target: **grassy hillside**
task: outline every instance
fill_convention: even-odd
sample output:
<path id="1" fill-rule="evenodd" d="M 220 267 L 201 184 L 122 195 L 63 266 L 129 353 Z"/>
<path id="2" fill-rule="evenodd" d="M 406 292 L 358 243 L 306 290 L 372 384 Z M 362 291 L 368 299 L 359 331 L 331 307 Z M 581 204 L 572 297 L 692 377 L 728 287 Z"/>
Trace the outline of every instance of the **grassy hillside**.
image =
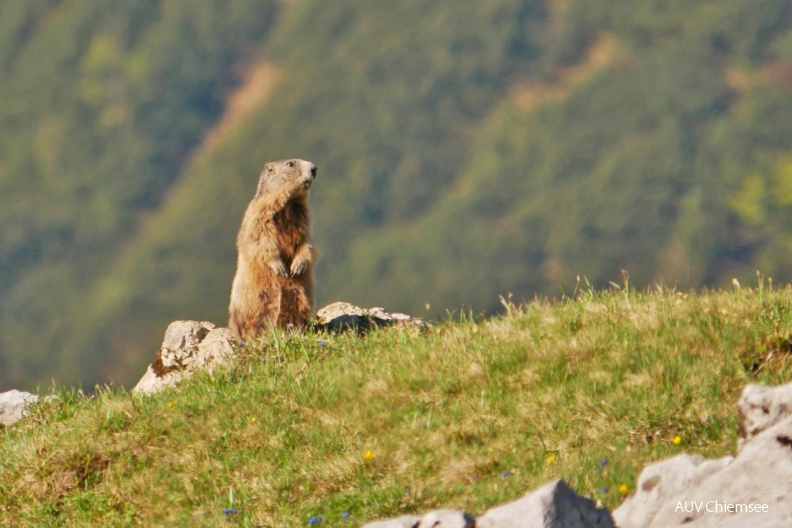
<path id="1" fill-rule="evenodd" d="M 106 389 L 87 399 L 68 388 L 55 390 L 60 400 L 38 405 L 29 418 L 0 435 L 0 523 L 4 526 L 215 526 L 225 523 L 244 526 L 299 526 L 318 516 L 329 526 L 357 526 L 370 519 L 448 506 L 478 513 L 496 504 L 512 500 L 554 478 L 562 477 L 575 489 L 613 509 L 633 489 L 638 473 L 646 463 L 683 452 L 715 457 L 735 452 L 737 423 L 736 400 L 746 382 L 781 383 L 791 378 L 790 335 L 792 328 L 792 292 L 762 281 L 758 287 L 696 293 L 667 290 L 644 294 L 624 287 L 600 293 L 584 288 L 562 301 L 539 300 L 520 306 L 508 304 L 503 317 L 444 321 L 426 334 L 391 328 L 366 335 L 270 335 L 256 346 L 240 350 L 237 363 L 211 376 L 198 376 L 154 397 L 136 397 L 117 389 Z"/>
<path id="2" fill-rule="evenodd" d="M 138 2 L 134 6 L 37 0 L 3 7 L 0 60 L 9 80 L 0 85 L 0 121 L 4 135 L 0 150 L 0 385 L 31 386 L 57 381 L 133 383 L 169 322 L 177 318 L 208 319 L 223 325 L 234 264 L 233 239 L 261 166 L 266 160 L 297 156 L 315 161 L 320 171 L 313 193 L 316 244 L 323 255 L 317 267 L 318 302 L 343 300 L 438 317 L 465 306 L 496 313 L 499 295 L 511 292 L 520 300 L 572 290 L 579 275 L 602 287 L 628 269 L 637 285 L 719 286 L 752 278 L 756 268 L 783 281 L 791 280 L 792 240 L 792 0 L 654 0 L 641 3 L 605 0 L 396 1 L 374 7 L 364 0 L 274 2 Z M 229 102 L 248 71 L 273 73 L 259 97 L 228 118 Z"/>

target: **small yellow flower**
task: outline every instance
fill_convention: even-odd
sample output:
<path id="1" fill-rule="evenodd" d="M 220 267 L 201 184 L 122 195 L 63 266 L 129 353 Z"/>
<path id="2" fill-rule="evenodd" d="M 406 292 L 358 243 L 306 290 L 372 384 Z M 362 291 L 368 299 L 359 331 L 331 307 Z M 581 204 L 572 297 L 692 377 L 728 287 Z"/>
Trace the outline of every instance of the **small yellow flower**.
<path id="1" fill-rule="evenodd" d="M 732 280 L 732 284 L 734 287 L 739 289 L 741 287 L 740 283 L 737 278 L 733 278 Z"/>
<path id="2" fill-rule="evenodd" d="M 620 494 L 625 495 L 629 490 L 629 488 L 627 484 L 622 483 L 622 484 L 619 485 L 618 490 Z"/>
<path id="3" fill-rule="evenodd" d="M 250 420 L 251 423 L 256 423 L 256 421 L 257 421 L 255 417 L 251 417 Z"/>
<path id="4" fill-rule="evenodd" d="M 174 401 L 169 401 L 167 405 L 170 408 L 174 407 L 175 403 Z"/>
<path id="5" fill-rule="evenodd" d="M 551 465 L 555 464 L 556 460 L 556 458 L 554 454 L 550 454 L 546 456 L 546 463 L 547 465 Z"/>
<path id="6" fill-rule="evenodd" d="M 672 442 L 675 446 L 679 446 L 681 444 L 682 440 L 680 436 L 678 435 L 677 435 L 673 438 Z"/>
<path id="7" fill-rule="evenodd" d="M 364 460 L 372 460 L 374 457 L 374 455 L 372 451 L 371 450 L 367 450 L 363 455 Z"/>

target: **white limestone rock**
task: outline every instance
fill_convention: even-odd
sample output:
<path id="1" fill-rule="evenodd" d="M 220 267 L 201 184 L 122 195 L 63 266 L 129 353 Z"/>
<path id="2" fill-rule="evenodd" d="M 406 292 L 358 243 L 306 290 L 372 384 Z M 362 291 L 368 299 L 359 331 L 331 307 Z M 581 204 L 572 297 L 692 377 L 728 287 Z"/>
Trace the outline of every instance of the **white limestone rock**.
<path id="1" fill-rule="evenodd" d="M 680 526 L 687 528 L 735 528 L 749 526 L 768 528 L 792 526 L 792 418 L 787 418 L 753 437 L 735 458 L 728 457 L 714 461 L 690 464 L 691 457 L 678 457 L 649 466 L 642 472 L 636 494 L 628 499 L 612 515 L 620 528 L 662 528 Z"/>
<path id="2" fill-rule="evenodd" d="M 398 325 L 423 329 L 432 327 L 422 319 L 399 313 L 390 313 L 380 307 L 365 309 L 346 302 L 334 302 L 318 310 L 316 316 L 316 328 L 321 330 L 336 331 L 351 328 L 363 331 L 378 327 L 384 327 Z"/>
<path id="3" fill-rule="evenodd" d="M 420 517 L 412 516 L 403 516 L 401 517 L 387 520 L 377 521 L 365 524 L 362 528 L 415 528 L 420 520 Z"/>
<path id="4" fill-rule="evenodd" d="M 415 526 L 417 528 L 430 528 L 434 527 L 441 528 L 475 528 L 476 524 L 475 519 L 467 513 L 461 511 L 444 509 L 440 510 L 432 511 L 424 515 Z"/>
<path id="5" fill-rule="evenodd" d="M 6 426 L 10 426 L 18 422 L 24 417 L 28 406 L 38 401 L 39 397 L 33 394 L 16 390 L 11 390 L 0 394 L 0 424 Z"/>
<path id="6" fill-rule="evenodd" d="M 404 516 L 393 519 L 369 523 L 363 526 L 363 528 L 475 528 L 476 524 L 475 519 L 467 513 L 456 510 L 443 509 L 428 512 L 423 517 L 409 516 Z"/>
<path id="7" fill-rule="evenodd" d="M 740 447 L 759 433 L 788 417 L 792 414 L 792 383 L 781 386 L 772 387 L 750 384 L 745 387 L 738 402 L 738 409 L 741 417 L 740 434 L 741 438 Z"/>
<path id="8" fill-rule="evenodd" d="M 645 467 L 639 477 L 636 487 L 636 493 L 627 499 L 613 514 L 614 520 L 620 528 L 644 526 L 648 526 L 656 516 L 671 505 L 677 505 L 674 501 L 679 494 L 686 490 L 698 488 L 704 479 L 721 470 L 734 459 L 730 457 L 707 461 L 702 457 L 683 454 Z"/>
<path id="9" fill-rule="evenodd" d="M 478 519 L 475 526 L 479 528 L 614 528 L 610 513 L 604 509 L 598 509 L 592 500 L 579 496 L 560 479 L 549 483 L 518 500 L 489 510 Z"/>
<path id="10" fill-rule="evenodd" d="M 162 345 L 155 360 L 132 391 L 144 394 L 152 394 L 177 383 L 183 378 L 198 370 L 210 372 L 234 356 L 234 345 L 235 341 L 229 328 L 222 328 L 208 322 L 186 321 L 176 321 L 171 323 L 166 331 Z"/>

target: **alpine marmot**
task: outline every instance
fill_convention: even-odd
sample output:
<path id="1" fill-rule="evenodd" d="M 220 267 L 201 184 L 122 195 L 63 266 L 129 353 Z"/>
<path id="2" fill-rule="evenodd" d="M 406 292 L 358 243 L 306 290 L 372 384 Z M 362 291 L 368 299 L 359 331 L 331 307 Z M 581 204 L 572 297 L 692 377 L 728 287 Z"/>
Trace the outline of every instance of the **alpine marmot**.
<path id="1" fill-rule="evenodd" d="M 308 161 L 296 159 L 267 162 L 260 176 L 255 196 L 247 207 L 237 239 L 238 262 L 231 293 L 229 311 L 229 327 L 239 340 L 249 341 L 259 336 L 272 324 L 286 328 L 305 326 L 310 319 L 313 307 L 313 264 L 315 253 L 310 241 L 310 216 L 307 196 L 317 173 L 316 165 Z"/>

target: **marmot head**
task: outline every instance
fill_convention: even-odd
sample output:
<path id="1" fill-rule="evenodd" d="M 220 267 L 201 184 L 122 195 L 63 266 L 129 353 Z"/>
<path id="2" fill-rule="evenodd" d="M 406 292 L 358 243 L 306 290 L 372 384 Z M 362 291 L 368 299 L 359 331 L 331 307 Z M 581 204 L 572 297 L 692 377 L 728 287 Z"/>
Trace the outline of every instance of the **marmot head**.
<path id="1" fill-rule="evenodd" d="M 317 173 L 316 167 L 312 162 L 299 159 L 290 159 L 271 162 L 266 163 L 260 175 L 255 198 L 262 196 L 281 196 L 286 195 L 292 198 L 306 197 Z"/>

